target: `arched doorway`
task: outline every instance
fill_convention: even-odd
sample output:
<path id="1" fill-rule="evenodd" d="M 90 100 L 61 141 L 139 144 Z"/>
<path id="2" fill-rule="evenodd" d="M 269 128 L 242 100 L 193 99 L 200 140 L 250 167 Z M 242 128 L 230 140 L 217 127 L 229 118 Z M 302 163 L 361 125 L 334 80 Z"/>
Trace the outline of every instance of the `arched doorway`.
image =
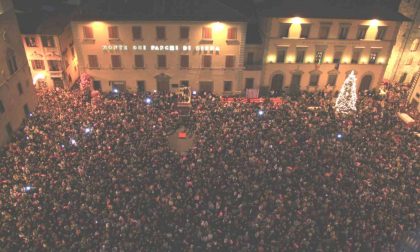
<path id="1" fill-rule="evenodd" d="M 372 75 L 368 74 L 370 75 L 366 75 L 362 78 L 359 90 L 359 92 L 363 92 L 370 89 L 370 87 L 372 80 Z"/>
<path id="2" fill-rule="evenodd" d="M 284 78 L 283 74 L 276 74 L 272 77 L 271 86 L 271 91 L 273 91 L 278 94 L 279 92 L 280 94 L 283 90 L 283 86 Z"/>
<path id="3" fill-rule="evenodd" d="M 157 91 L 160 92 L 169 92 L 170 90 L 170 76 L 169 76 L 165 74 L 161 73 L 155 77 L 156 79 L 157 87 Z"/>
<path id="4" fill-rule="evenodd" d="M 289 95 L 294 96 L 298 96 L 301 94 L 300 89 L 301 80 L 302 76 L 302 72 L 297 71 L 292 74 L 292 78 L 290 86 Z"/>

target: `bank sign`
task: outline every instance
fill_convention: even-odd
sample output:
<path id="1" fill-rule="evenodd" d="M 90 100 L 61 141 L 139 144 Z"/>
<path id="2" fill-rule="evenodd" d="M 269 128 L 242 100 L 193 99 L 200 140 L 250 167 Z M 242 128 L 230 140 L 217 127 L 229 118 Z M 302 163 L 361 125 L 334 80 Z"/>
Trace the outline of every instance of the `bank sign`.
<path id="1" fill-rule="evenodd" d="M 103 45 L 102 47 L 103 51 L 108 51 L 112 52 L 119 51 L 146 51 L 167 52 L 216 52 L 220 52 L 220 47 L 211 45 L 200 46 L 184 45 L 134 45 L 130 46 L 128 45 L 121 44 L 117 45 Z"/>

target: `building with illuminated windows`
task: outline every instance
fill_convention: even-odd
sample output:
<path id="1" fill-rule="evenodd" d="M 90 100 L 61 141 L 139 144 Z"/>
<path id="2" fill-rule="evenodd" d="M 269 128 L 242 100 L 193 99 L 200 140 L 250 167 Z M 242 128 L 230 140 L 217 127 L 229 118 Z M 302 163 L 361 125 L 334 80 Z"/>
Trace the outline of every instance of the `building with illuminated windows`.
<path id="1" fill-rule="evenodd" d="M 93 88 L 107 92 L 112 90 L 145 91 L 172 91 L 179 87 L 188 86 L 197 91 L 207 91 L 226 95 L 243 94 L 246 89 L 261 89 L 260 93 L 296 93 L 300 91 L 338 91 L 348 73 L 354 70 L 358 79 L 358 87 L 361 91 L 379 87 L 388 65 L 392 64 L 391 54 L 401 24 L 409 19 L 399 13 L 395 7 L 397 1 L 387 0 L 394 6 L 378 5 L 378 1 L 362 1 L 326 0 L 270 1 L 266 4 L 253 5 L 251 1 L 196 0 L 118 1 L 90 0 L 85 2 L 77 13 L 58 35 L 40 31 L 35 35 L 25 34 L 24 39 L 33 76 L 37 80 L 41 77 L 49 81 L 49 87 L 59 86 L 58 75 L 66 88 L 71 86 L 83 72 L 93 77 Z M 43 41 L 47 35 L 53 35 L 58 48 L 45 48 Z M 28 46 L 26 35 L 33 36 L 37 47 Z M 59 71 L 49 65 L 56 59 L 62 63 Z M 44 59 L 41 65 L 40 53 Z"/>
<path id="2" fill-rule="evenodd" d="M 12 2 L 9 0 L 0 0 L 0 30 L 1 34 L 0 39 L 0 146 L 10 140 L 15 132 L 20 126 L 25 117 L 30 115 L 37 102 L 35 91 L 32 84 L 31 74 L 25 56 L 25 52 L 20 39 L 20 34 Z"/>
<path id="3" fill-rule="evenodd" d="M 412 102 L 414 107 L 416 106 L 420 112 L 420 46 L 419 48 L 420 40 L 420 0 L 400 0 L 399 12 L 410 18 L 412 22 L 405 22 L 401 25 L 388 67 L 385 75 L 385 79 L 401 83 L 407 83 L 410 87 L 408 98 L 408 102 Z"/>
<path id="4" fill-rule="evenodd" d="M 299 90 L 315 91 L 319 90 L 330 91 L 337 91 L 350 72 L 354 70 L 358 80 L 358 89 L 361 91 L 379 87 L 384 75 L 401 22 L 409 20 L 392 9 L 375 5 L 367 5 L 362 10 L 359 6 L 343 5 L 337 1 L 322 5 L 321 9 L 319 1 L 283 1 L 279 4 L 265 8 L 260 11 L 264 53 L 264 60 L 261 81 L 262 85 L 273 91 L 283 91 L 296 94 Z"/>
<path id="5" fill-rule="evenodd" d="M 74 50 L 72 33 L 70 23 L 73 11 L 77 9 L 72 6 L 64 4 L 48 5 L 48 7 L 54 14 L 42 12 L 28 14 L 23 12 L 17 15 L 22 35 L 22 42 L 24 46 L 29 66 L 31 70 L 34 85 L 38 88 L 44 87 L 51 88 L 70 88 L 80 75 L 78 67 L 77 57 Z"/>
<path id="6" fill-rule="evenodd" d="M 85 72 L 94 78 L 94 88 L 104 91 L 118 90 L 139 91 L 172 91 L 177 88 L 188 86 L 195 90 L 231 94 L 244 89 L 246 78 L 250 84 L 249 76 L 254 76 L 254 71 L 245 75 L 244 66 L 244 60 L 247 20 L 241 13 L 218 1 L 154 1 L 147 7 L 148 1 L 129 1 L 124 4 L 117 1 L 111 2 L 116 6 L 108 6 L 96 5 L 89 10 L 85 10 L 71 22 L 74 45 L 78 59 L 78 64 L 81 72 Z"/>

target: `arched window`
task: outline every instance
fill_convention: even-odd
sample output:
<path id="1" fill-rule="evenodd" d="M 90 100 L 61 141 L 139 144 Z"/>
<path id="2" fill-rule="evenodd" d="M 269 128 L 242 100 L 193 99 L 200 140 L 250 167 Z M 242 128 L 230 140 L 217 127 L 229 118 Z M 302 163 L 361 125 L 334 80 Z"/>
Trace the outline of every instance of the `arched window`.
<path id="1" fill-rule="evenodd" d="M 277 92 L 280 93 L 282 92 L 284 79 L 284 75 L 280 73 L 278 73 L 272 77 L 271 86 L 271 91 Z"/>
<path id="2" fill-rule="evenodd" d="M 370 89 L 371 83 L 373 79 L 373 76 L 370 74 L 365 75 L 363 78 L 362 78 L 359 90 L 359 92 L 363 92 Z"/>
<path id="3" fill-rule="evenodd" d="M 412 52 L 417 50 L 419 46 L 419 42 L 420 42 L 418 38 L 414 40 L 411 45 L 410 50 L 411 52 L 412 50 Z"/>

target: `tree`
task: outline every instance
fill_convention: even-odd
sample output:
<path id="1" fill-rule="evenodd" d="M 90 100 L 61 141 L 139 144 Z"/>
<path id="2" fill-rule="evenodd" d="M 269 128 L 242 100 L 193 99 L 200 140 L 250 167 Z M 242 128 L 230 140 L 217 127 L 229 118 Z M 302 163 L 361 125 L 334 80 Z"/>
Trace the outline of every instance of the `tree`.
<path id="1" fill-rule="evenodd" d="M 335 106 L 336 112 L 339 114 L 349 114 L 354 112 L 357 110 L 356 107 L 357 96 L 356 89 L 356 77 L 354 73 L 354 71 L 352 71 L 345 81 L 343 85 L 340 90 Z"/>

